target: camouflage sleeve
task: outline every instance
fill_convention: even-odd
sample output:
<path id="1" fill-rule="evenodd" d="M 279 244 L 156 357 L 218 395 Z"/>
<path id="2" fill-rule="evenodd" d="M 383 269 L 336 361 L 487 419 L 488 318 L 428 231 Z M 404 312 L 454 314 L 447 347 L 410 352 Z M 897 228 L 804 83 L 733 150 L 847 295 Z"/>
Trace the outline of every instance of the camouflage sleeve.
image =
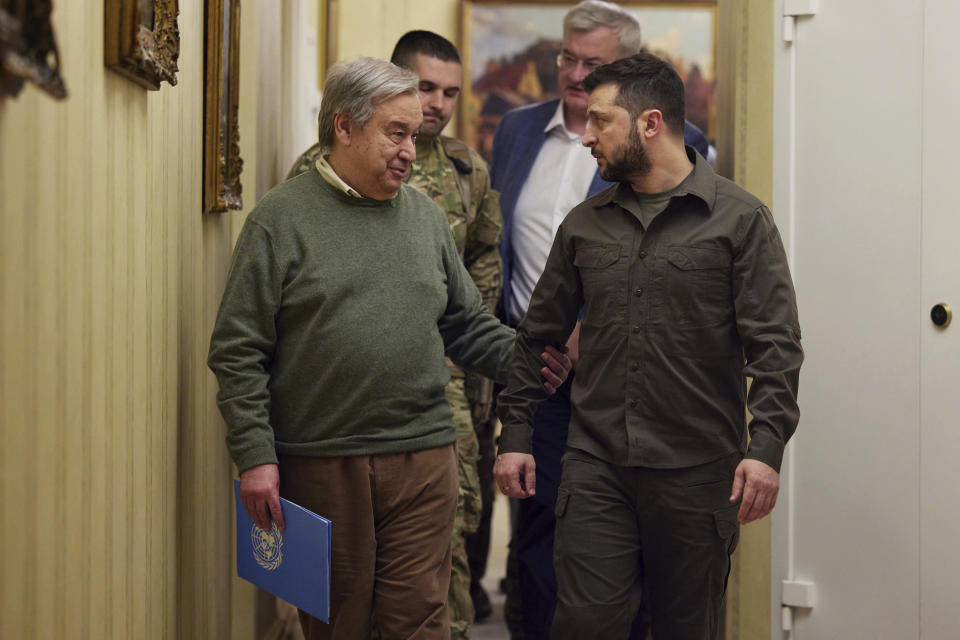
<path id="1" fill-rule="evenodd" d="M 288 173 L 286 179 L 288 180 L 310 170 L 314 165 L 321 152 L 319 143 L 312 146 L 298 158 Z"/>
<path id="2" fill-rule="evenodd" d="M 472 195 L 476 213 L 468 227 L 464 255 L 465 266 L 481 294 L 484 304 L 490 312 L 494 312 L 502 290 L 502 265 L 499 249 L 499 244 L 502 233 L 502 217 L 499 204 L 499 194 L 491 188 L 489 174 L 481 157 L 471 150 L 475 170 L 471 173 L 473 193 Z"/>

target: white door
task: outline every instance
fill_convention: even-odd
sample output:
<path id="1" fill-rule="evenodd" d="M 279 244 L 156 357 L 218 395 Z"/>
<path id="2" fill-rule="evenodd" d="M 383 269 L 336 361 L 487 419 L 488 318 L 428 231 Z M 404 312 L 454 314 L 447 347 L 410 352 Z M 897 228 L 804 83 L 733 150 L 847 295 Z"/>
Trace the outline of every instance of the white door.
<path id="1" fill-rule="evenodd" d="M 775 69 L 775 212 L 792 256 L 807 360 L 800 378 L 801 422 L 783 470 L 781 500 L 774 514 L 772 637 L 821 640 L 960 638 L 960 499 L 955 495 L 960 467 L 960 321 L 942 330 L 932 324 L 929 312 L 938 301 L 960 306 L 960 206 L 953 192 L 960 183 L 960 50 L 957 46 L 960 4 L 957 0 L 778 0 L 779 10 L 810 9 L 816 15 L 797 19 L 792 44 L 785 42 L 778 21 Z M 792 620 L 781 618 L 781 580 L 814 584 L 814 607 L 792 609 Z"/>
<path id="2" fill-rule="evenodd" d="M 960 638 L 960 460 L 960 321 L 938 329 L 929 317 L 921 322 L 920 528 L 920 638 Z M 941 301 L 960 309 L 960 201 L 955 195 L 960 182 L 960 60 L 957 41 L 960 24 L 960 3 L 956 0 L 927 0 L 925 10 L 923 137 L 923 178 L 921 296 L 923 308 L 928 310 Z"/>

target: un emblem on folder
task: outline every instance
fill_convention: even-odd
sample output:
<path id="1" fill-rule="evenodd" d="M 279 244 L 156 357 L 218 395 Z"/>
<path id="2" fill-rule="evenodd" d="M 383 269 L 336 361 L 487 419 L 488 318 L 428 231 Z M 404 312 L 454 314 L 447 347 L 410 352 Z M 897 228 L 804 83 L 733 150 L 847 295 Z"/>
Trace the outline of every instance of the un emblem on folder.
<path id="1" fill-rule="evenodd" d="M 282 554 L 283 538 L 275 523 L 272 523 L 272 529 L 268 531 L 253 525 L 250 533 L 253 553 L 258 565 L 267 570 L 276 570 L 282 562 Z"/>

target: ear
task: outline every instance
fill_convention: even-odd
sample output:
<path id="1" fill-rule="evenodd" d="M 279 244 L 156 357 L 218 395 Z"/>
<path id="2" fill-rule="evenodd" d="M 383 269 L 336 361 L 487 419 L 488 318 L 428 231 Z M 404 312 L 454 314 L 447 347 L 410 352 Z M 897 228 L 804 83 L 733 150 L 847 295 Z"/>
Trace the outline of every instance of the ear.
<path id="1" fill-rule="evenodd" d="M 664 129 L 663 113 L 658 109 L 649 109 L 642 112 L 637 121 L 638 132 L 643 139 L 650 139 L 661 133 Z"/>
<path id="2" fill-rule="evenodd" d="M 352 138 L 352 133 L 355 126 L 348 114 L 340 113 L 334 117 L 334 133 L 337 140 L 344 146 L 350 146 Z"/>

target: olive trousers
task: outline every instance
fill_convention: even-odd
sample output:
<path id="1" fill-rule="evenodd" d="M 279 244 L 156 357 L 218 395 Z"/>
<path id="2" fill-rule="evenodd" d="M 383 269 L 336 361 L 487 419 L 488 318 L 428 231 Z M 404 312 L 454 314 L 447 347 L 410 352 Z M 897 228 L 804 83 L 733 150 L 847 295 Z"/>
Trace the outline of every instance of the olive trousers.
<path id="1" fill-rule="evenodd" d="M 741 457 L 738 452 L 707 464 L 681 469 L 659 469 L 615 466 L 580 450 L 568 450 L 564 457 L 562 477 L 555 510 L 557 518 L 554 558 L 558 587 L 558 604 L 551 630 L 551 640 L 577 640 L 626 638 L 645 594 L 654 640 L 715 640 L 718 634 L 731 556 L 739 540 L 738 505 L 729 502 L 734 474 Z"/>

